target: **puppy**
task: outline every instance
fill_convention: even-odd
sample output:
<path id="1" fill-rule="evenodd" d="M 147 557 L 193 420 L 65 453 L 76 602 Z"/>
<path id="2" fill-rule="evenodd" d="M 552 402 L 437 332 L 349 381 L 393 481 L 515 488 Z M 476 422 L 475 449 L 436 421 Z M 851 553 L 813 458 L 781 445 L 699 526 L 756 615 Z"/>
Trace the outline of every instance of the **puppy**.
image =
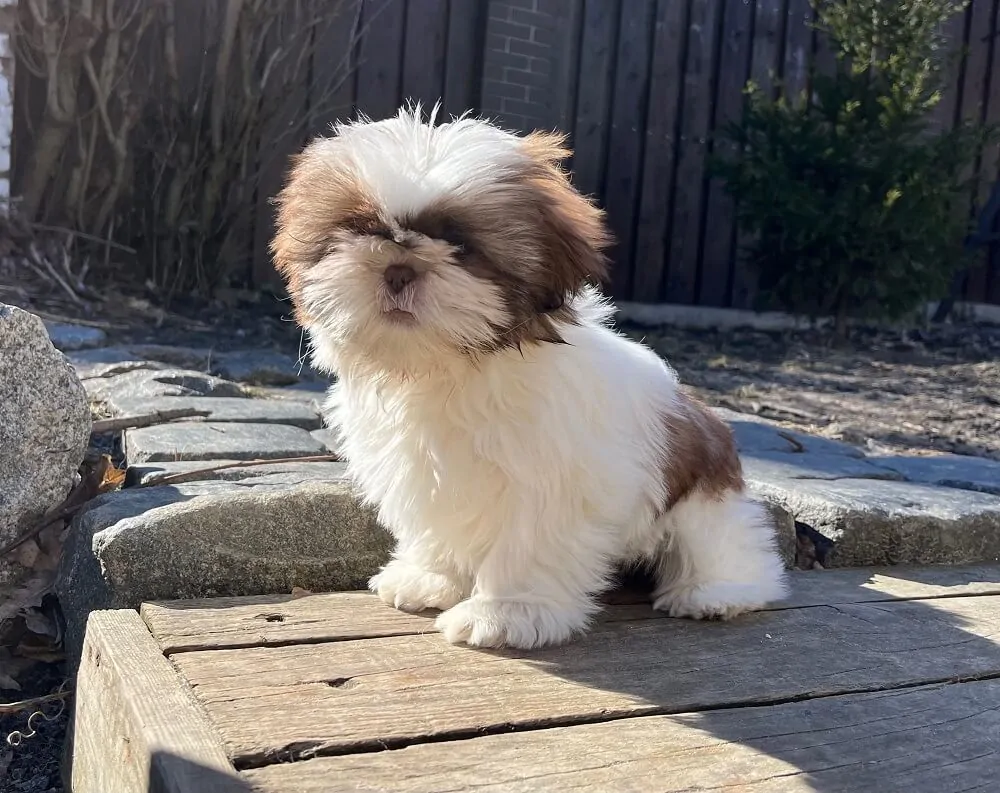
<path id="1" fill-rule="evenodd" d="M 652 605 L 677 617 L 728 618 L 785 596 L 785 578 L 768 513 L 745 495 L 739 459 L 728 426 L 680 390 L 676 374 L 656 354 L 609 328 L 612 309 L 593 285 L 606 277 L 608 236 L 601 211 L 575 191 L 560 165 L 569 154 L 558 135 L 538 133 L 520 137 L 468 116 L 440 125 L 425 121 L 418 105 L 388 120 L 337 125 L 332 137 L 313 140 L 297 158 L 278 201 L 278 221 L 272 251 L 294 301 L 297 319 L 308 330 L 314 364 L 337 377 L 324 410 L 360 490 L 399 543 L 392 559 L 369 584 L 384 602 L 406 611 L 441 609 L 436 624 L 447 640 L 476 646 L 529 648 L 565 642 L 588 625 L 617 564 L 646 564 L 656 579 Z"/>

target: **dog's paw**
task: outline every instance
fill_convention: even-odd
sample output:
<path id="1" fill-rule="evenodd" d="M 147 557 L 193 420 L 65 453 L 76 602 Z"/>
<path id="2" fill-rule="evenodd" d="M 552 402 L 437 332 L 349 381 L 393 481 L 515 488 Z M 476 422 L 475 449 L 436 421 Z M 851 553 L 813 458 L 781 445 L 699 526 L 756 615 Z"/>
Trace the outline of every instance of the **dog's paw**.
<path id="1" fill-rule="evenodd" d="M 475 595 L 437 616 L 436 625 L 448 642 L 480 647 L 510 647 L 527 649 L 564 643 L 587 626 L 587 610 L 561 608 L 547 604 L 493 599 Z"/>
<path id="2" fill-rule="evenodd" d="M 776 598 L 758 584 L 727 582 L 715 582 L 707 584 L 675 587 L 655 596 L 652 608 L 668 613 L 671 617 L 726 620 L 747 612 L 759 610 Z"/>
<path id="3" fill-rule="evenodd" d="M 461 601 L 465 595 L 460 582 L 448 576 L 402 560 L 393 560 L 369 581 L 369 588 L 373 591 L 386 603 L 402 611 L 416 612 L 431 608 L 443 610 L 448 609 Z"/>

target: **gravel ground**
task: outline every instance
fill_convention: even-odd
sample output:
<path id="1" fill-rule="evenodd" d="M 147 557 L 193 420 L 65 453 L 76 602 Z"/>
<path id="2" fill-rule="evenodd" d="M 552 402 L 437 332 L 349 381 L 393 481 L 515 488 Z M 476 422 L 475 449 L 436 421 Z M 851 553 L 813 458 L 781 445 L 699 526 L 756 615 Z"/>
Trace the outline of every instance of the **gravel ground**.
<path id="1" fill-rule="evenodd" d="M 28 719 L 31 711 L 0 715 L 0 789 L 5 793 L 64 793 L 61 777 L 61 758 L 71 700 L 67 700 L 65 708 L 60 709 L 60 703 L 48 703 L 39 707 L 48 717 L 57 716 L 51 721 L 36 717 L 32 723 L 36 734 L 32 737 L 23 739 L 18 746 L 10 747 L 7 736 L 16 731 L 28 733 Z M 19 692 L 3 691 L 3 701 L 18 700 L 52 693 L 60 689 L 65 679 L 65 670 L 62 664 L 39 663 L 18 678 L 23 690 Z"/>
<path id="2" fill-rule="evenodd" d="M 711 404 L 766 417 L 793 428 L 851 443 L 872 452 L 921 455 L 947 452 L 1000 459 L 1000 327 L 945 325 L 931 329 L 904 331 L 857 330 L 845 341 L 833 344 L 827 335 L 803 332 L 781 334 L 738 330 L 719 332 L 626 328 L 628 335 L 643 339 L 673 364 L 685 384 Z"/>

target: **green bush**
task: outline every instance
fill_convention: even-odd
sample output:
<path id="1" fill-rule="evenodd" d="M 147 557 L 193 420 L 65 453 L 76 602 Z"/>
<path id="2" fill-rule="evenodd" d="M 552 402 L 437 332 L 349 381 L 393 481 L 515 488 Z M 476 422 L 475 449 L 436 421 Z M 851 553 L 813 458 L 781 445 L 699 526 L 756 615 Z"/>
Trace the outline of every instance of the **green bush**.
<path id="1" fill-rule="evenodd" d="M 837 64 L 834 74 L 811 74 L 809 95 L 775 98 L 750 85 L 742 123 L 730 125 L 723 134 L 737 144 L 739 155 L 712 164 L 737 203 L 739 226 L 752 240 L 746 253 L 758 276 L 763 304 L 811 316 L 834 316 L 842 332 L 849 317 L 896 319 L 915 310 L 927 300 L 944 296 L 963 257 L 962 242 L 968 225 L 969 175 L 988 133 L 981 127 L 965 124 L 944 132 L 932 128 L 929 113 L 939 100 L 943 49 L 942 24 L 965 5 L 953 0 L 831 0 L 815 4 L 818 24 L 837 47 Z"/>

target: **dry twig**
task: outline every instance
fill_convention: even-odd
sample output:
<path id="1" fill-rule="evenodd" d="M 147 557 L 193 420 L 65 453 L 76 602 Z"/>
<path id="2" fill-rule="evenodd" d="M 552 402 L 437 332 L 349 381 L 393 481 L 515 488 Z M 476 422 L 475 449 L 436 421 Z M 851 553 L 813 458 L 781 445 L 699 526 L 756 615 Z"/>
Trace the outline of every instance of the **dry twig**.
<path id="1" fill-rule="evenodd" d="M 297 463 L 330 462 L 340 462 L 340 457 L 334 454 L 301 457 L 283 458 L 243 461 L 210 466 L 189 471 L 172 474 L 139 484 L 137 487 L 149 487 L 197 481 L 204 474 L 230 469 L 247 468 L 274 464 Z"/>
<path id="2" fill-rule="evenodd" d="M 62 701 L 72 695 L 72 690 L 62 690 L 53 693 L 8 703 L 0 703 L 0 714 L 10 714 L 34 709 L 40 705 L 55 701 Z"/>
<path id="3" fill-rule="evenodd" d="M 209 411 L 187 408 L 179 408 L 157 411 L 151 413 L 96 420 L 92 423 L 92 434 L 101 434 L 130 429 L 135 429 L 159 425 L 182 419 L 194 417 L 204 417 L 210 415 Z"/>

